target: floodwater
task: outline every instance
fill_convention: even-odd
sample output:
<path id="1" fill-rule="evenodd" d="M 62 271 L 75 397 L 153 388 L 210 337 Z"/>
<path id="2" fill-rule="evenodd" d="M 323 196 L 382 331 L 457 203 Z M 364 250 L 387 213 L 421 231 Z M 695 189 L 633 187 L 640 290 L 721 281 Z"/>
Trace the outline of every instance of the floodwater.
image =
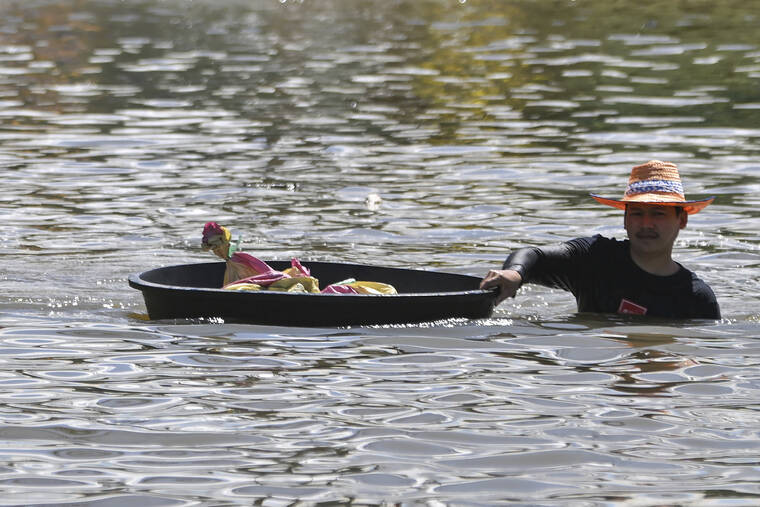
<path id="1" fill-rule="evenodd" d="M 0 504 L 104 506 L 384 504 L 469 505 L 757 505 L 760 501 L 760 236 L 760 126 L 760 51 L 757 2 L 459 1 L 27 0 L 0 4 L 0 218 Z M 529 285 L 486 320 L 456 320 L 407 326 L 328 329 L 269 327 L 210 321 L 149 321 L 141 294 L 126 285 L 129 274 L 164 265 L 213 260 L 198 247 L 203 223 L 213 219 L 242 234 L 244 249 L 264 259 L 326 260 L 484 275 L 513 249 L 599 233 L 623 237 L 620 212 L 596 204 L 587 194 L 621 195 L 630 167 L 655 157 L 679 163 L 688 197 L 717 196 L 716 203 L 692 218 L 676 244 L 676 257 L 714 287 L 724 316 L 722 322 L 648 320 L 576 313 L 569 294 Z"/>

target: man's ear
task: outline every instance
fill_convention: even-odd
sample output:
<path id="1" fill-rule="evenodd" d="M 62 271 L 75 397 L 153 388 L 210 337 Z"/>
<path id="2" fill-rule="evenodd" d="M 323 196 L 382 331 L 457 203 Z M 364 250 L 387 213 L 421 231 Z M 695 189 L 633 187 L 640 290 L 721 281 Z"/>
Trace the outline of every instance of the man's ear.
<path id="1" fill-rule="evenodd" d="M 679 227 L 680 229 L 684 229 L 687 225 L 688 221 L 688 213 L 684 210 L 682 211 L 681 211 L 679 215 L 680 223 Z"/>

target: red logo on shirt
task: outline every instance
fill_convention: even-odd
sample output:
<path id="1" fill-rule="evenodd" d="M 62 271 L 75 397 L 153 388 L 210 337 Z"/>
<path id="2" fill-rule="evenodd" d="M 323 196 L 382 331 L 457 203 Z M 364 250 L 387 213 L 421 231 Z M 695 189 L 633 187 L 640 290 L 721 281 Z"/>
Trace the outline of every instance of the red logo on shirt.
<path id="1" fill-rule="evenodd" d="M 626 299 L 622 299 L 619 307 L 617 312 L 621 314 L 626 314 L 645 315 L 647 311 L 646 307 L 641 306 Z"/>

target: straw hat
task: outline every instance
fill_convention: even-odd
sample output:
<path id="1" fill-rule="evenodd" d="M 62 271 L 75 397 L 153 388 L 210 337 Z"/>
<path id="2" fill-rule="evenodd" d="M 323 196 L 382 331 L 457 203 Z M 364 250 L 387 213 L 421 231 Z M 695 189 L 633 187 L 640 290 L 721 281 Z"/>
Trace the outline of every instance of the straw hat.
<path id="1" fill-rule="evenodd" d="M 622 199 L 605 198 L 594 194 L 590 195 L 600 203 L 624 210 L 627 203 L 635 203 L 682 207 L 689 214 L 697 213 L 713 202 L 714 197 L 702 200 L 695 200 L 687 201 L 684 196 L 683 188 L 677 167 L 674 163 L 652 160 L 644 164 L 633 167 L 625 193 Z"/>

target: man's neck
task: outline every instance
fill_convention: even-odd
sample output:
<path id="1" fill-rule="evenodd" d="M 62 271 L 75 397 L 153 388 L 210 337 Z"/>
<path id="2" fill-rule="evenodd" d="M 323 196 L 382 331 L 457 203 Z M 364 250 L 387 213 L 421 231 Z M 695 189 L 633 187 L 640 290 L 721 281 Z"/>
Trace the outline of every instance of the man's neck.
<path id="1" fill-rule="evenodd" d="M 635 264 L 643 270 L 651 274 L 659 276 L 669 276 L 675 274 L 681 267 L 674 261 L 669 253 L 648 253 L 636 252 L 632 249 L 630 252 L 631 257 Z"/>

